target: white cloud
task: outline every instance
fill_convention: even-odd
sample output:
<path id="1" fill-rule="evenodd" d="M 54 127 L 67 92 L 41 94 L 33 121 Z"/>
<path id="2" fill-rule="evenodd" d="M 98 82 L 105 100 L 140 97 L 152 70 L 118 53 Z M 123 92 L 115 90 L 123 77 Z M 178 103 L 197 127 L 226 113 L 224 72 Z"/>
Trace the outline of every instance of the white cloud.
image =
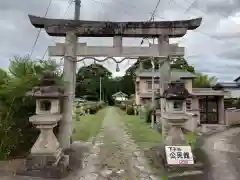
<path id="1" fill-rule="evenodd" d="M 175 20 L 193 18 L 203 16 L 203 23 L 197 30 L 188 32 L 187 35 L 180 39 L 172 40 L 179 43 L 179 40 L 181 45 L 186 47 L 186 57 L 189 63 L 195 65 L 197 70 L 212 75 L 216 76 L 221 80 L 231 80 L 238 76 L 238 70 L 240 65 L 239 61 L 240 53 L 240 0 L 162 0 L 157 10 L 155 20 L 162 20 L 162 16 L 166 20 Z M 30 52 L 36 37 L 38 30 L 33 27 L 30 23 L 27 15 L 31 14 L 39 16 L 43 16 L 46 10 L 49 0 L 17 0 L 0 1 L 0 22 L 2 26 L 0 30 L 1 49 L 0 47 L 1 67 L 7 67 L 10 58 L 14 55 L 25 55 Z M 158 0 L 145 1 L 133 0 L 82 0 L 81 19 L 96 20 L 130 21 L 133 20 L 146 21 L 150 16 Z M 34 51 L 33 57 L 42 57 L 48 45 L 54 44 L 60 38 L 50 37 L 42 31 Z M 69 0 L 53 0 L 52 4 L 49 10 L 47 17 L 56 18 L 62 18 L 68 6 Z M 89 45 L 107 45 L 112 44 L 111 38 L 79 38 L 80 43 L 87 41 Z M 140 40 L 134 40 L 124 39 L 124 44 L 129 45 L 140 45 Z M 121 73 L 129 66 L 135 62 L 131 60 L 131 62 L 126 61 L 120 65 Z M 116 64 L 110 61 L 103 64 L 114 72 L 115 72 Z M 73 18 L 74 7 L 71 5 L 65 18 Z M 87 64 L 92 63 L 91 59 Z M 84 64 L 79 63 L 78 67 Z M 115 75 L 119 75 L 119 73 L 114 73 Z"/>

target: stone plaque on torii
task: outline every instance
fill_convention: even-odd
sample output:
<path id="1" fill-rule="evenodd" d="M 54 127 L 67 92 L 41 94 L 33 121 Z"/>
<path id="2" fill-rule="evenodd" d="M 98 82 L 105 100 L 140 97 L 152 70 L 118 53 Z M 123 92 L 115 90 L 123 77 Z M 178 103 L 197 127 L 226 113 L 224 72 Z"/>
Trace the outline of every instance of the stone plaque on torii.
<path id="1" fill-rule="evenodd" d="M 77 67 L 73 64 L 77 61 L 77 56 L 92 56 L 123 57 L 127 56 L 136 58 L 140 56 L 163 57 L 168 57 L 174 55 L 184 55 L 184 49 L 174 44 L 169 45 L 169 38 L 176 38 L 184 36 L 188 30 L 194 30 L 200 26 L 202 18 L 198 18 L 189 20 L 175 21 L 136 22 L 120 22 L 98 21 L 71 20 L 61 19 L 54 19 L 38 17 L 29 15 L 30 20 L 33 26 L 37 28 L 44 28 L 49 35 L 52 36 L 66 37 L 66 40 L 65 44 L 58 43 L 54 46 L 49 46 L 49 56 L 64 56 L 64 80 L 70 82 L 66 84 L 66 90 L 65 92 L 68 97 L 64 104 L 64 113 L 61 127 L 66 126 L 62 132 L 60 142 L 63 147 L 69 146 L 71 130 L 72 112 L 72 104 L 74 96 L 74 89 L 72 81 L 74 80 L 74 75 Z M 84 43 L 78 43 L 77 45 L 74 43 L 77 37 L 114 37 L 114 47 L 108 47 L 88 46 Z M 158 44 L 147 47 L 122 47 L 122 37 L 143 38 L 158 38 Z M 164 84 L 170 80 L 170 61 L 167 60 L 162 64 L 160 74 L 161 72 L 161 86 L 165 88 Z M 63 144 L 62 138 L 69 139 L 69 142 Z"/>

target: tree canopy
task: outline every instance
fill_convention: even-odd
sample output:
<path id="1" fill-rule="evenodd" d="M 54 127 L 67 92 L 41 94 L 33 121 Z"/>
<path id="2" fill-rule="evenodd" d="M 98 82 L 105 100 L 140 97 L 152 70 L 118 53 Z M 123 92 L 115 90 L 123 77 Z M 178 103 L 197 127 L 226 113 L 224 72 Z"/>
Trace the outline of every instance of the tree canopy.
<path id="1" fill-rule="evenodd" d="M 77 77 L 76 97 L 80 97 L 84 95 L 90 96 L 94 96 L 96 100 L 100 98 L 100 76 L 102 83 L 102 97 L 109 99 L 111 95 L 119 91 L 121 91 L 129 95 L 135 94 L 135 73 L 140 66 L 140 61 L 143 68 L 146 69 L 151 69 L 152 67 L 151 61 L 152 59 L 151 57 L 141 57 L 130 67 L 126 71 L 124 76 L 122 77 L 113 78 L 111 72 L 106 68 L 99 64 L 92 64 L 88 66 L 82 67 L 78 70 Z M 207 75 L 195 72 L 194 66 L 188 64 L 185 58 L 181 56 L 172 58 L 171 67 L 175 69 L 180 69 L 188 71 L 197 75 L 197 78 L 193 82 L 193 87 L 206 87 L 211 85 L 211 84 L 216 82 L 216 77 L 210 77 Z M 155 66 L 155 70 L 159 69 L 159 62 L 157 57 L 153 59 Z"/>
<path id="2" fill-rule="evenodd" d="M 212 87 L 212 85 L 215 85 L 217 81 L 217 78 L 213 76 L 211 77 L 205 74 L 200 73 L 196 73 L 197 76 L 198 77 L 193 80 L 193 87 L 196 88 Z"/>
<path id="3" fill-rule="evenodd" d="M 118 90 L 119 84 L 117 79 L 112 78 L 112 74 L 108 69 L 103 66 L 99 64 L 90 64 L 92 65 L 82 67 L 78 70 L 76 79 L 77 83 L 76 88 L 76 97 L 83 97 L 94 100 L 99 100 L 100 98 L 100 80 L 101 82 L 102 91 L 101 94 L 102 98 L 108 99 L 112 96 L 110 95 L 113 94 Z"/>
<path id="4" fill-rule="evenodd" d="M 142 64 L 142 68 L 145 69 L 151 69 L 152 67 L 152 63 L 151 61 L 153 60 L 154 64 L 156 70 L 159 69 L 159 59 L 157 57 L 153 59 L 152 60 L 152 57 L 140 57 L 133 65 L 126 70 L 126 75 L 134 75 L 134 72 L 136 72 L 136 70 L 140 68 L 140 61 Z M 179 57 L 175 57 L 170 60 L 172 60 L 171 67 L 171 68 L 178 69 L 182 69 L 190 72 L 195 73 L 195 71 L 194 67 L 188 64 L 184 57 L 180 56 Z"/>

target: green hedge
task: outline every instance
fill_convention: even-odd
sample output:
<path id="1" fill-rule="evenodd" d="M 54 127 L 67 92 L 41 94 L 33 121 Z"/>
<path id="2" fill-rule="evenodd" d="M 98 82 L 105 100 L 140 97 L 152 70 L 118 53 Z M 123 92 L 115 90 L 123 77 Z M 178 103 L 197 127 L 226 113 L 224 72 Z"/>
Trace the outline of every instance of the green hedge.
<path id="1" fill-rule="evenodd" d="M 88 102 L 84 104 L 80 105 L 84 107 L 85 108 L 83 108 L 86 113 L 89 112 L 91 114 L 96 114 L 100 109 L 104 108 L 106 104 L 104 104 L 106 103 L 102 101 L 100 102 Z"/>
<path id="2" fill-rule="evenodd" d="M 126 111 L 127 114 L 130 115 L 134 115 L 134 110 L 133 106 L 127 106 Z"/>
<path id="3" fill-rule="evenodd" d="M 147 104 L 145 107 L 145 120 L 147 123 L 151 123 L 151 119 L 153 111 L 154 110 L 151 106 L 151 104 Z"/>
<path id="4" fill-rule="evenodd" d="M 153 109 L 148 109 L 146 112 L 145 116 L 145 120 L 147 123 L 151 123 L 151 119 L 153 111 Z"/>

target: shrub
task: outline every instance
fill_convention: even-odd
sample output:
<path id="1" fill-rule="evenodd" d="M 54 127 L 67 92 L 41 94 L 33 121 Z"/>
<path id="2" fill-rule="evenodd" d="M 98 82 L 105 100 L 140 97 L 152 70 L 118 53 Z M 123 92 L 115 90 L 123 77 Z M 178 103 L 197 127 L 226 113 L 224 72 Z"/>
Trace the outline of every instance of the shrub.
<path id="1" fill-rule="evenodd" d="M 104 109 L 105 103 L 104 101 L 101 101 L 97 103 L 98 107 L 98 110 L 102 109 L 103 107 Z"/>
<path id="2" fill-rule="evenodd" d="M 53 62 L 49 61 L 35 61 L 28 58 L 19 58 L 15 57 L 10 63 L 9 70 L 9 74 L 0 69 L 0 74 L 1 78 L 0 85 L 0 113 L 1 111 L 0 119 L 1 117 L 0 126 L 0 159 L 4 159 L 13 158 L 19 156 L 26 155 L 29 151 L 38 136 L 39 132 L 29 121 L 29 117 L 35 114 L 35 100 L 31 97 L 25 97 L 26 92 L 30 90 L 39 83 L 39 80 L 45 70 L 56 72 L 56 66 Z"/>
<path id="3" fill-rule="evenodd" d="M 97 109 L 96 107 L 92 107 L 89 109 L 89 113 L 92 114 L 96 114 L 98 110 Z"/>
<path id="4" fill-rule="evenodd" d="M 145 119 L 146 117 L 145 121 L 148 123 L 151 123 L 151 119 L 153 111 L 152 109 L 148 109 L 146 112 L 146 116 Z"/>
<path id="5" fill-rule="evenodd" d="M 145 120 L 147 123 L 151 123 L 152 114 L 154 113 L 154 109 L 152 108 L 150 104 L 148 105 L 146 105 L 145 109 L 146 107 L 145 116 Z"/>
<path id="6" fill-rule="evenodd" d="M 87 107 L 87 112 L 90 114 L 95 114 L 97 111 L 96 107 L 91 105 L 88 109 Z"/>
<path id="7" fill-rule="evenodd" d="M 134 110 L 133 106 L 127 106 L 126 113 L 129 115 L 134 115 Z"/>
<path id="8" fill-rule="evenodd" d="M 126 110 L 126 106 L 127 108 L 126 104 L 121 104 L 120 107 L 121 110 Z"/>

